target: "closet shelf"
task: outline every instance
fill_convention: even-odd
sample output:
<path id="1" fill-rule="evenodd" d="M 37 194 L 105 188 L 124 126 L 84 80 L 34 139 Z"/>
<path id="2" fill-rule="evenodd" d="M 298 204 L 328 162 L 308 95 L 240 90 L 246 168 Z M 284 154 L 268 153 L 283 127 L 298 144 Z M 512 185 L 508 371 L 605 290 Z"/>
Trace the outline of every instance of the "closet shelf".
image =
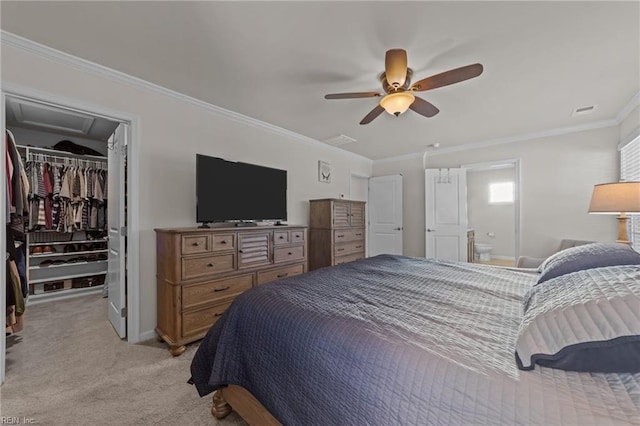
<path id="1" fill-rule="evenodd" d="M 98 260 L 94 261 L 86 261 L 66 263 L 57 265 L 41 266 L 30 266 L 29 269 L 30 271 L 37 270 L 39 271 L 44 270 L 49 270 L 55 268 L 61 268 L 73 266 L 83 265 L 92 264 L 90 265 L 99 264 L 104 264 L 108 263 L 108 260 Z M 54 279 L 59 279 L 61 280 L 66 278 L 57 277 Z M 35 282 L 35 280 L 30 280 L 29 283 Z M 95 272 L 98 274 L 103 272 Z M 52 279 L 47 279 L 50 280 Z"/>
<path id="2" fill-rule="evenodd" d="M 98 272 L 94 271 L 87 272 L 69 275 L 59 276 L 53 278 L 49 278 L 33 279 L 29 281 L 29 284 L 34 284 L 46 282 L 61 281 L 70 279 L 79 278 L 90 276 L 102 275 L 107 274 L 107 271 Z"/>
<path id="3" fill-rule="evenodd" d="M 106 242 L 109 240 L 106 238 L 99 238 L 101 239 L 87 240 L 72 240 L 64 241 L 46 242 L 30 243 L 29 246 L 31 247 L 36 246 L 59 245 L 79 244 L 88 243 L 95 243 Z M 41 230 L 36 232 L 42 232 Z"/>
<path id="4" fill-rule="evenodd" d="M 98 249 L 100 250 L 82 251 L 75 252 L 59 253 L 55 252 L 43 254 L 32 254 L 30 258 L 45 258 L 63 256 L 74 256 L 82 254 L 87 254 L 104 253 L 108 252 L 108 249 Z M 56 265 L 51 265 L 54 266 Z"/>
<path id="5" fill-rule="evenodd" d="M 27 302 L 29 304 L 33 304 L 50 300 L 56 300 L 63 299 L 69 297 L 73 297 L 78 296 L 84 294 L 97 294 L 101 292 L 103 288 L 104 284 L 94 286 L 82 288 L 77 288 L 67 289 L 56 291 L 39 294 L 29 295 Z"/>

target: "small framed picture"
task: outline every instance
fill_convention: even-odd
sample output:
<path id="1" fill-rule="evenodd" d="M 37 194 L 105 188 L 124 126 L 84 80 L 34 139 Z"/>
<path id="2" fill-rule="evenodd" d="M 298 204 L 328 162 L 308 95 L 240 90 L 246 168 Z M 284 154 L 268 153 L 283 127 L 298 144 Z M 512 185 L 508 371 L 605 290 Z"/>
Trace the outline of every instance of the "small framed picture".
<path id="1" fill-rule="evenodd" d="M 319 182 L 330 183 L 331 181 L 331 167 L 329 163 L 323 161 L 319 161 L 318 164 L 318 180 Z"/>

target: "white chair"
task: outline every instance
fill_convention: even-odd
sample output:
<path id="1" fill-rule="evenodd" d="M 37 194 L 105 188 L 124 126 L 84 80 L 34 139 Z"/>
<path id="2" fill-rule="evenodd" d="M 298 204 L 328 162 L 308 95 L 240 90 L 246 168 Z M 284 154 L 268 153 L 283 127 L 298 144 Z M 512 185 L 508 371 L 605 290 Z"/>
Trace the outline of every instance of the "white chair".
<path id="1" fill-rule="evenodd" d="M 539 267 L 546 258 L 538 258 L 526 256 L 519 256 L 517 263 L 517 268 L 535 268 Z M 595 241 L 590 241 L 567 239 L 563 239 L 561 242 L 559 247 L 556 253 L 565 249 L 577 246 L 593 243 Z"/>

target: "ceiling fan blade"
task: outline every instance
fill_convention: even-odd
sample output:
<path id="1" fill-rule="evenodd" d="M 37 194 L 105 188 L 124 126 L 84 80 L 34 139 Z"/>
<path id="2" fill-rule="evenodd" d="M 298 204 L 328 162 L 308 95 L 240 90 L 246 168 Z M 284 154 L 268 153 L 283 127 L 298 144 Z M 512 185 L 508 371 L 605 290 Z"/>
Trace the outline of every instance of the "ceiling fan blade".
<path id="1" fill-rule="evenodd" d="M 365 116 L 360 123 L 362 125 L 368 124 L 376 118 L 383 112 L 384 112 L 384 108 L 379 105 L 377 105 L 374 109 Z"/>
<path id="2" fill-rule="evenodd" d="M 390 86 L 396 88 L 402 87 L 405 83 L 407 74 L 407 54 L 405 50 L 401 49 L 391 49 L 386 52 L 385 59 L 385 71 L 386 79 L 389 85 Z"/>
<path id="3" fill-rule="evenodd" d="M 353 93 L 347 93 L 331 94 L 325 95 L 325 99 L 345 99 L 364 98 L 377 97 L 382 96 L 377 92 L 357 92 Z"/>
<path id="4" fill-rule="evenodd" d="M 421 98 L 416 97 L 414 102 L 409 106 L 410 109 L 424 116 L 428 117 L 432 117 L 439 113 L 439 109 L 429 102 Z"/>
<path id="5" fill-rule="evenodd" d="M 483 66 L 478 63 L 476 64 L 470 65 L 454 69 L 438 74 L 426 78 L 414 83 L 409 90 L 413 91 L 424 91 L 449 85 L 470 79 L 479 76 L 483 71 Z"/>

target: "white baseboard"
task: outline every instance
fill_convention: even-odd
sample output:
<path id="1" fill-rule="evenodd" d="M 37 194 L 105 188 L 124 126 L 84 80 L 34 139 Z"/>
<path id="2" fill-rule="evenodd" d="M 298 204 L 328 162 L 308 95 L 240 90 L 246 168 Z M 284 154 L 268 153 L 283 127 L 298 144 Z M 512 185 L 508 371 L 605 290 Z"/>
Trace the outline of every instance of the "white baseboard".
<path id="1" fill-rule="evenodd" d="M 141 332 L 139 335 L 139 341 L 137 342 L 143 342 L 147 340 L 155 339 L 157 336 L 155 330 L 146 330 L 148 331 Z"/>

